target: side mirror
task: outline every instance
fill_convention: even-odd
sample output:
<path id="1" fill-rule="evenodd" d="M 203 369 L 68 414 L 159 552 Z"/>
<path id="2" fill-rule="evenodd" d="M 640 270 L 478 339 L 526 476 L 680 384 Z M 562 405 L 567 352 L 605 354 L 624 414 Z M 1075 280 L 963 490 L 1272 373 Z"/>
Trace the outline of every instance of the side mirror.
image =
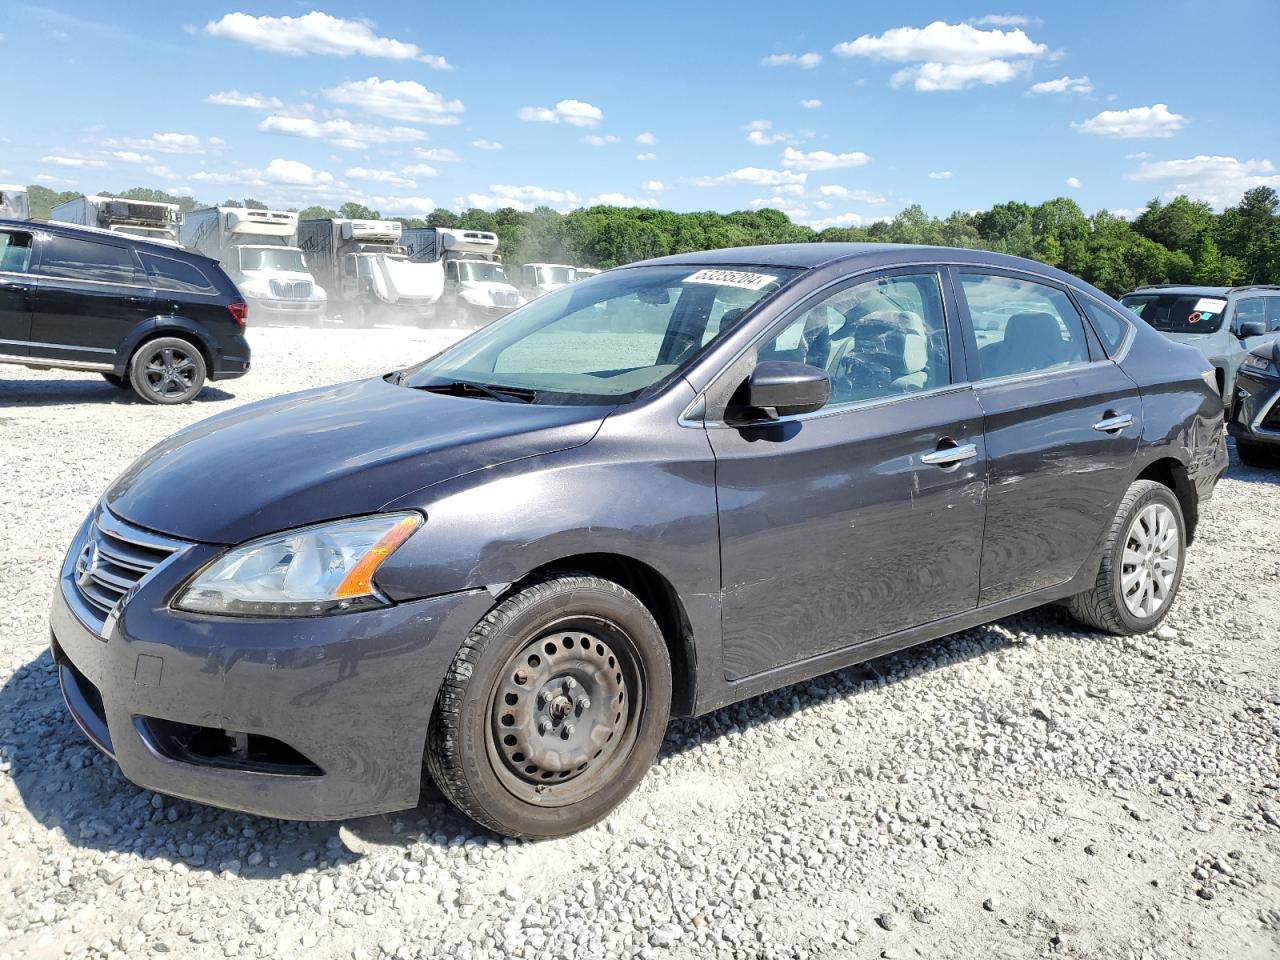
<path id="1" fill-rule="evenodd" d="M 811 365 L 788 361 L 764 361 L 757 365 L 746 382 L 744 402 L 749 407 L 775 411 L 773 416 L 782 417 L 811 412 L 819 409 L 827 403 L 830 393 L 830 378 L 825 370 Z"/>
<path id="2" fill-rule="evenodd" d="M 1238 337 L 1243 338 L 1253 337 L 1265 335 L 1267 331 L 1265 321 L 1261 320 L 1244 320 L 1239 323 L 1238 328 Z"/>

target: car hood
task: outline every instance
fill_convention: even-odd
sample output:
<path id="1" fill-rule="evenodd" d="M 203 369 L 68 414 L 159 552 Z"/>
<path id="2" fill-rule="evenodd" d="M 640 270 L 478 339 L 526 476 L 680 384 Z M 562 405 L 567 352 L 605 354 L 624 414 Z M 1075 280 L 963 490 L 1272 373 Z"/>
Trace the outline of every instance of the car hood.
<path id="1" fill-rule="evenodd" d="M 385 504 L 425 487 L 472 471 L 584 444 L 595 434 L 611 407 L 535 405 L 428 393 L 375 378 L 278 397 L 239 408 L 181 430 L 146 452 L 113 483 L 105 497 L 111 512 L 139 526 L 187 540 L 232 544 L 289 528 L 378 511 Z"/>

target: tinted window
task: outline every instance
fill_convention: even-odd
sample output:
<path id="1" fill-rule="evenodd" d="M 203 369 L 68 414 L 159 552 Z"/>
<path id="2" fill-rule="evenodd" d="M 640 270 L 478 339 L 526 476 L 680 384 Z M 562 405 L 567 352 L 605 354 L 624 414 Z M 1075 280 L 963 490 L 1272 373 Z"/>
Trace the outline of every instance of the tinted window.
<path id="1" fill-rule="evenodd" d="M 1280 331 L 1280 297 L 1270 297 L 1266 299 L 1266 315 L 1268 332 L 1275 332 Z"/>
<path id="2" fill-rule="evenodd" d="M 949 352 L 939 279 L 935 273 L 872 279 L 841 288 L 807 309 L 760 349 L 758 359 L 802 362 L 828 370 L 831 382 L 830 404 L 841 404 L 902 394 L 942 386 L 949 382 Z"/>
<path id="3" fill-rule="evenodd" d="M 1109 310 L 1087 297 L 1083 296 L 1079 298 L 1087 316 L 1099 338 L 1103 343 L 1109 356 L 1113 356 L 1117 352 L 1124 340 L 1129 328 L 1126 323 Z"/>
<path id="4" fill-rule="evenodd" d="M 1251 298 L 1237 301 L 1236 305 L 1233 324 L 1236 329 L 1245 321 L 1259 321 L 1265 323 L 1266 317 L 1265 302 L 1263 298 Z"/>
<path id="5" fill-rule="evenodd" d="M 1121 298 L 1121 303 L 1158 331 L 1166 333 L 1214 333 L 1220 329 L 1227 300 L 1223 297 L 1211 295 L 1203 296 L 1196 294 L 1132 294 Z"/>
<path id="6" fill-rule="evenodd" d="M 978 368 L 983 379 L 1058 369 L 1089 361 L 1088 349 L 1082 320 L 1066 294 L 1055 288 L 1029 280 L 982 274 L 961 274 L 960 279 L 972 318 L 978 345 Z"/>
<path id="7" fill-rule="evenodd" d="M 208 278 L 194 265 L 190 263 L 148 253 L 140 253 L 139 256 L 148 275 L 159 289 L 187 292 L 206 293 L 214 292 L 215 288 Z"/>
<path id="8" fill-rule="evenodd" d="M 28 272 L 31 264 L 32 238 L 29 233 L 1 231 L 0 236 L 0 272 L 23 273 Z"/>
<path id="9" fill-rule="evenodd" d="M 131 249 L 113 244 L 55 235 L 50 235 L 42 242 L 39 273 L 46 276 L 122 284 L 139 284 L 143 282 Z"/>

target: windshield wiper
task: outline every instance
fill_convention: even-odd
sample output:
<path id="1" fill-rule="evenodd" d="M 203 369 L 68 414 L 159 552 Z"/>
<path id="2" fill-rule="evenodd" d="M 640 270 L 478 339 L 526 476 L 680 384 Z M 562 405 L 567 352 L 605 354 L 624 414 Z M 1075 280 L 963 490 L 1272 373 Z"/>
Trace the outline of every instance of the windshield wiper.
<path id="1" fill-rule="evenodd" d="M 429 392 L 457 396 L 482 396 L 505 402 L 532 403 L 536 401 L 536 392 L 531 389 L 516 387 L 495 387 L 480 383 L 461 380 L 431 383 L 416 386 L 413 388 Z"/>

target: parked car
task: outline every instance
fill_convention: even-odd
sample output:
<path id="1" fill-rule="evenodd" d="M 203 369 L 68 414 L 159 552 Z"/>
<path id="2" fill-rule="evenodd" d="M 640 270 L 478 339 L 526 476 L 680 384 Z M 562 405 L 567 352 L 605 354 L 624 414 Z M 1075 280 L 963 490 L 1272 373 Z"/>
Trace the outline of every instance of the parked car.
<path id="1" fill-rule="evenodd" d="M 215 260 L 170 245 L 101 229 L 46 223 L 0 220 L 0 362 L 36 368 L 96 371 L 115 387 L 132 390 L 144 400 L 157 404 L 185 403 L 199 394 L 206 381 L 242 377 L 250 367 L 250 348 L 243 334 L 248 309 L 235 286 Z"/>
<path id="2" fill-rule="evenodd" d="M 1237 373 L 1234 394 L 1227 425 L 1228 432 L 1235 438 L 1238 455 L 1244 463 L 1254 466 L 1280 466 L 1280 336 L 1270 342 L 1255 348 L 1246 356 Z"/>
<path id="3" fill-rule="evenodd" d="M 1141 288 L 1123 296 L 1120 301 L 1153 327 L 1174 341 L 1187 344 L 1199 350 L 1214 367 L 1225 408 L 1231 405 L 1236 373 L 1249 350 L 1259 345 L 1280 330 L 1280 286 L 1261 285 L 1232 287 L 1157 285 Z"/>
<path id="4" fill-rule="evenodd" d="M 692 253 L 621 267 L 545 295 L 425 361 L 387 375 L 271 399 L 191 426 L 145 454 L 111 486 L 72 539 L 52 601 L 53 652 L 71 715 L 130 779 L 157 791 L 274 817 L 321 819 L 378 813 L 416 804 L 424 766 L 456 806 L 490 829 L 519 838 L 564 835 L 604 818 L 644 777 L 671 717 L 701 714 L 756 694 L 1049 602 L 1064 601 L 1085 626 L 1124 635 L 1152 630 L 1172 607 L 1201 506 L 1227 463 L 1221 408 L 1212 369 L 1195 350 L 1166 340 L 1096 288 L 1039 263 L 982 251 L 870 244 L 802 244 Z M 978 350 L 971 318 L 975 303 L 1005 324 Z M 647 325 L 614 329 L 612 313 L 634 317 L 641 302 Z"/>

